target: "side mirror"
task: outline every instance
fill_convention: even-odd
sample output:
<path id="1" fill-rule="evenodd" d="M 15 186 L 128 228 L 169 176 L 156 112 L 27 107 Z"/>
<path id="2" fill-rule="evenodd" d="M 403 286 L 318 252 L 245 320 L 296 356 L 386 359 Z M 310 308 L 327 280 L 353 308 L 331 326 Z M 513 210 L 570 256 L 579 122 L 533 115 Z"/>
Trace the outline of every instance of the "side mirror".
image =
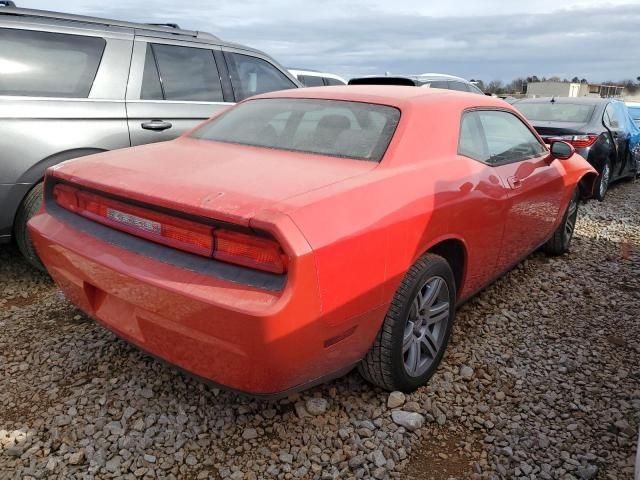
<path id="1" fill-rule="evenodd" d="M 575 152 L 575 148 L 570 144 L 566 142 L 562 141 L 554 141 L 551 145 L 550 150 L 551 156 L 557 159 L 561 160 L 565 160 L 571 158 Z"/>

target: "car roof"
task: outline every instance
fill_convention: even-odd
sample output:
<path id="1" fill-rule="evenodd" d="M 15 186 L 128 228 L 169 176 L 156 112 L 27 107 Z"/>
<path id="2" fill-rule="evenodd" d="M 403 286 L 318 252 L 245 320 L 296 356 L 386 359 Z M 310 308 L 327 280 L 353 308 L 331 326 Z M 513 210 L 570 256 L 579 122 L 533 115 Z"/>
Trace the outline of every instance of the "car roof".
<path id="1" fill-rule="evenodd" d="M 483 96 L 473 93 L 442 89 L 417 88 L 410 86 L 384 85 L 346 85 L 344 86 L 310 87 L 302 89 L 293 89 L 277 91 L 263 94 L 253 98 L 300 98 L 350 101 L 386 105 L 402 108 L 412 104 L 449 103 L 468 106 L 472 106 L 501 108 L 513 111 L 512 106 L 498 98 Z"/>
<path id="2" fill-rule="evenodd" d="M 133 29 L 137 33 L 148 35 L 152 34 L 167 38 L 179 40 L 183 38 L 188 41 L 234 47 L 263 54 L 260 50 L 231 42 L 224 41 L 212 34 L 207 32 L 183 29 L 174 23 L 144 23 L 124 21 L 91 16 L 72 14 L 43 10 L 22 8 L 10 6 L 0 6 L 0 19 L 4 16 L 27 22 L 48 22 L 54 25 L 58 25 L 62 22 L 66 25 L 75 27 L 98 28 L 116 27 Z"/>

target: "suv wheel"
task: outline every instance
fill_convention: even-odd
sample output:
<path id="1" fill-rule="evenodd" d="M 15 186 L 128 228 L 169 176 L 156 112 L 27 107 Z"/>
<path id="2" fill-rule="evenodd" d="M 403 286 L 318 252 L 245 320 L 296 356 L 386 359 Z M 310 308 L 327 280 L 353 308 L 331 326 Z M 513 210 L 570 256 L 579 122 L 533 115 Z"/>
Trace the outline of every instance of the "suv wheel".
<path id="1" fill-rule="evenodd" d="M 17 211 L 14 226 L 14 230 L 17 246 L 29 263 L 36 268 L 42 271 L 47 271 L 38 256 L 31 240 L 27 227 L 27 222 L 38 212 L 42 205 L 43 183 L 39 182 L 28 193 Z"/>
<path id="2" fill-rule="evenodd" d="M 455 314 L 456 290 L 453 274 L 449 265 L 442 257 L 434 254 L 424 254 L 410 269 L 403 280 L 393 299 L 383 324 L 371 348 L 358 367 L 360 373 L 368 381 L 386 390 L 398 390 L 409 392 L 425 384 L 433 374 L 441 360 L 451 335 Z"/>

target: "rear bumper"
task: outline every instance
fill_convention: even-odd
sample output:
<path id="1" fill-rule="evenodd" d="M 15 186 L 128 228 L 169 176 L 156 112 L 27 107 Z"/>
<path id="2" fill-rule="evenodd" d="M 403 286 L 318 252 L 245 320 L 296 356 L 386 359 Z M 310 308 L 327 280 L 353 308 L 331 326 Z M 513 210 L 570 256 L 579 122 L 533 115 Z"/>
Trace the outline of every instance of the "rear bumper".
<path id="1" fill-rule="evenodd" d="M 310 251 L 293 259 L 287 282 L 280 291 L 268 291 L 178 267 L 111 244 L 72 227 L 45 211 L 30 220 L 29 227 L 38 253 L 55 281 L 73 303 L 114 333 L 144 350 L 194 375 L 228 388 L 258 396 L 275 396 L 294 389 L 300 389 L 328 377 L 343 373 L 362 358 L 371 344 L 386 310 L 381 307 L 359 317 L 325 322 L 321 310 L 313 256 Z"/>

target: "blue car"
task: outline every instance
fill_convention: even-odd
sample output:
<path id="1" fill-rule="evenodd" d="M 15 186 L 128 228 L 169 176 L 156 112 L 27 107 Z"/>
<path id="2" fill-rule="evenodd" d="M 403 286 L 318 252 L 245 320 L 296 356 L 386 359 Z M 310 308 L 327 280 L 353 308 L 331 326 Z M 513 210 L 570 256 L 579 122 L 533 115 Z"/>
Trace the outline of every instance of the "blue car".
<path id="1" fill-rule="evenodd" d="M 626 105 L 636 126 L 640 127 L 640 102 L 626 102 Z"/>

